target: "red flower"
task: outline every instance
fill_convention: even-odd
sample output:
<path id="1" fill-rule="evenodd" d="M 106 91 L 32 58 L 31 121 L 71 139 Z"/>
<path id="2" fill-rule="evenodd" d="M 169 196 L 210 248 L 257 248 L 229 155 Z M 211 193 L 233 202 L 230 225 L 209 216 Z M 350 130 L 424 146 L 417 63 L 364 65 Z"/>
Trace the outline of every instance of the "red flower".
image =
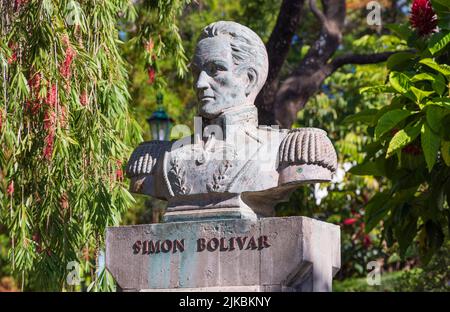
<path id="1" fill-rule="evenodd" d="M 61 65 L 60 71 L 61 75 L 66 79 L 70 78 L 71 74 L 71 67 L 70 69 L 74 56 L 76 55 L 75 50 L 71 47 L 69 46 L 66 50 L 65 55 L 65 59 L 62 66 Z"/>
<path id="2" fill-rule="evenodd" d="M 68 122 L 67 115 L 67 110 L 65 106 L 62 106 L 58 105 L 59 119 L 58 119 L 62 128 L 65 128 L 67 125 L 67 120 Z"/>
<path id="3" fill-rule="evenodd" d="M 30 88 L 35 94 L 36 96 L 39 94 L 40 88 L 41 77 L 40 73 L 37 73 L 33 75 L 31 79 L 28 80 L 28 84 Z"/>
<path id="4" fill-rule="evenodd" d="M 15 11 L 19 10 L 22 5 L 25 4 L 26 4 L 27 0 L 15 0 L 15 4 L 14 9 Z"/>
<path id="5" fill-rule="evenodd" d="M 67 210 L 69 207 L 69 203 L 68 196 L 66 192 L 64 192 L 61 197 L 60 200 L 60 205 L 62 209 Z"/>
<path id="6" fill-rule="evenodd" d="M 39 112 L 41 105 L 39 101 L 37 100 L 35 101 L 27 101 L 25 104 L 25 110 L 31 114 L 31 115 L 35 115 Z"/>
<path id="7" fill-rule="evenodd" d="M 7 188 L 7 194 L 10 196 L 12 196 L 14 192 L 14 181 L 11 181 Z"/>
<path id="8" fill-rule="evenodd" d="M 437 17 L 435 13 L 429 0 L 414 0 L 411 9 L 410 22 L 413 28 L 415 28 L 419 35 L 422 36 L 427 35 L 435 31 L 437 24 Z"/>
<path id="9" fill-rule="evenodd" d="M 52 110 L 47 110 L 44 115 L 44 129 L 48 131 L 46 132 L 54 132 L 54 126 L 56 119 L 56 115 L 54 111 Z"/>
<path id="10" fill-rule="evenodd" d="M 119 159 L 117 162 L 118 169 L 116 171 L 116 180 L 121 181 L 123 181 L 124 175 L 123 176 L 123 171 L 121 167 L 122 165 L 122 163 Z"/>
<path id="11" fill-rule="evenodd" d="M 348 218 L 344 220 L 343 223 L 345 225 L 352 225 L 357 222 L 357 219 L 355 218 Z"/>
<path id="12" fill-rule="evenodd" d="M 55 136 L 54 131 L 50 131 L 52 132 L 49 132 L 45 139 L 45 145 L 43 153 L 43 157 L 47 160 L 51 160 L 52 155 L 53 151 L 54 139 Z"/>
<path id="13" fill-rule="evenodd" d="M 57 103 L 58 97 L 56 84 L 53 84 L 51 87 L 50 91 L 47 95 L 46 102 L 47 106 L 48 104 L 50 107 L 54 107 Z"/>
<path id="14" fill-rule="evenodd" d="M 149 84 L 153 84 L 155 80 L 155 72 L 154 68 L 150 66 L 147 70 L 148 72 L 148 76 L 149 78 L 148 82 Z"/>
<path id="15" fill-rule="evenodd" d="M 369 235 L 366 234 L 363 239 L 363 244 L 365 248 L 369 247 L 370 245 L 371 247 L 372 241 Z"/>
<path id="16" fill-rule="evenodd" d="M 83 91 L 83 92 L 80 97 L 80 103 L 83 107 L 84 106 L 88 105 L 88 95 L 86 91 Z"/>
<path id="17" fill-rule="evenodd" d="M 11 64 L 15 62 L 16 60 L 17 62 L 17 53 L 15 52 L 14 51 L 12 55 L 9 59 L 8 57 L 8 64 Z"/>

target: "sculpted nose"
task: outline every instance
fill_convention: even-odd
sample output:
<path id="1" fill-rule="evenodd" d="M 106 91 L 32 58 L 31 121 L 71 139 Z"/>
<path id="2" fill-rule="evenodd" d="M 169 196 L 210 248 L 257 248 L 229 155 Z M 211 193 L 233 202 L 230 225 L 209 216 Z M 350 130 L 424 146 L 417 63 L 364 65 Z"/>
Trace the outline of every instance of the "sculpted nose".
<path id="1" fill-rule="evenodd" d="M 202 71 L 199 75 L 198 79 L 196 83 L 196 88 L 199 90 L 203 90 L 208 88 L 209 86 L 207 80 L 207 75 L 205 71 Z"/>

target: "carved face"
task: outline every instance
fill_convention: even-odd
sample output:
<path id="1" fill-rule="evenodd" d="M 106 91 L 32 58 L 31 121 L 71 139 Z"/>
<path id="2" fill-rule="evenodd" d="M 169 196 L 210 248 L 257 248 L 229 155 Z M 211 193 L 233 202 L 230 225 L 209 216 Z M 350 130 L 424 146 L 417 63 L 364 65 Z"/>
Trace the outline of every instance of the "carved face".
<path id="1" fill-rule="evenodd" d="M 200 115 L 210 119 L 215 117 L 224 111 L 234 106 L 243 105 L 248 101 L 246 91 L 249 83 L 249 79 L 245 70 L 238 70 L 232 59 L 232 52 L 229 40 L 226 36 L 218 36 L 201 40 L 197 45 L 192 67 L 192 71 L 194 76 L 194 86 L 200 106 Z"/>

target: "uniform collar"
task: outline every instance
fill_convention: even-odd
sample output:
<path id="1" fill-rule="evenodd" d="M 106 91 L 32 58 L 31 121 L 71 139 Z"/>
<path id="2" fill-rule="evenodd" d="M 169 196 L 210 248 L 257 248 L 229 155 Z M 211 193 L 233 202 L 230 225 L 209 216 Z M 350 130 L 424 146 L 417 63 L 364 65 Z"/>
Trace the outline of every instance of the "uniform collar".
<path id="1" fill-rule="evenodd" d="M 240 106 L 227 110 L 222 113 L 217 117 L 206 122 L 207 125 L 217 125 L 221 126 L 225 133 L 227 126 L 234 126 L 247 127 L 251 126 L 256 127 L 258 126 L 258 117 L 257 108 L 253 105 L 247 105 L 245 106 Z"/>

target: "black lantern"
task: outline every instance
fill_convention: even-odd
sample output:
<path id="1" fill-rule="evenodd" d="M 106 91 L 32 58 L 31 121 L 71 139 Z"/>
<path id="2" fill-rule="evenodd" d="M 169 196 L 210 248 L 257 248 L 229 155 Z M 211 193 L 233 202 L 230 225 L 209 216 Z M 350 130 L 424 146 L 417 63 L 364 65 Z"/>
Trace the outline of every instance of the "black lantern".
<path id="1" fill-rule="evenodd" d="M 171 124 L 173 123 L 173 119 L 169 117 L 165 110 L 164 110 L 162 105 L 163 103 L 163 97 L 162 93 L 158 92 L 156 97 L 157 103 L 157 110 L 146 120 L 149 124 L 153 140 L 157 140 L 161 141 L 165 140 L 169 140 L 170 136 L 170 132 Z"/>

